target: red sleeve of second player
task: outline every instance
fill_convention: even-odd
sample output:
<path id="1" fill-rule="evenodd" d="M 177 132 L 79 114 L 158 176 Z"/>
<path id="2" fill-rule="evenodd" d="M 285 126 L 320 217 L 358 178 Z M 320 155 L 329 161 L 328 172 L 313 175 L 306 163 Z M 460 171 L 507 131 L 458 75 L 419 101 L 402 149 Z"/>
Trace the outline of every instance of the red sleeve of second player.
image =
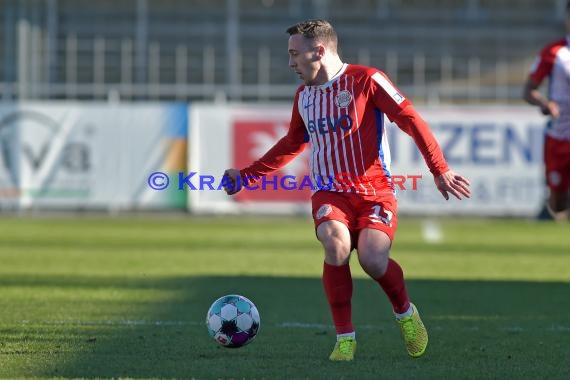
<path id="1" fill-rule="evenodd" d="M 242 178 L 247 179 L 247 182 L 250 186 L 263 176 L 275 171 L 286 165 L 302 152 L 306 147 L 309 140 L 304 124 L 298 109 L 298 104 L 300 88 L 295 96 L 289 130 L 287 134 L 282 138 L 258 160 L 254 162 L 248 167 L 239 171 Z"/>
<path id="2" fill-rule="evenodd" d="M 556 57 L 558 50 L 566 44 L 566 40 L 560 40 L 547 46 L 541 51 L 540 56 L 536 58 L 530 73 L 529 78 L 539 85 L 543 81 L 545 77 L 549 76 L 552 70 Z"/>

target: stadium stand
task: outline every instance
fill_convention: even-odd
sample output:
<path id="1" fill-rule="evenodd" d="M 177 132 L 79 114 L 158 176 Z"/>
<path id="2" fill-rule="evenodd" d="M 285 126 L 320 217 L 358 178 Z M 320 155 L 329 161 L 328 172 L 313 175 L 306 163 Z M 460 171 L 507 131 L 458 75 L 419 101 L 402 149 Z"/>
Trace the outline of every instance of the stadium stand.
<path id="1" fill-rule="evenodd" d="M 113 95 L 122 99 L 191 100 L 232 99 L 237 100 L 288 100 L 295 87 L 295 76 L 287 69 L 286 27 L 302 19 L 321 17 L 330 19 L 339 30 L 343 55 L 347 61 L 373 65 L 384 70 L 416 101 L 433 103 L 484 102 L 488 101 L 519 102 L 521 84 L 538 48 L 563 33 L 561 14 L 564 3 L 558 0 L 533 1 L 529 0 L 356 0 L 349 2 L 338 0 L 191 0 L 23 0 L 0 2 L 0 27 L 3 37 L 0 43 L 0 89 L 3 99 L 105 99 Z"/>

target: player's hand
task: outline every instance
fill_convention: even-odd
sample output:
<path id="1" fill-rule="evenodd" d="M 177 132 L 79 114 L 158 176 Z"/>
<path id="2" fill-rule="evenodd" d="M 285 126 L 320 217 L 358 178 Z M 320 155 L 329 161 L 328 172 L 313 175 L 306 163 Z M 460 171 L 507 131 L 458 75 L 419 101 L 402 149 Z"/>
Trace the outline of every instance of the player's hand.
<path id="1" fill-rule="evenodd" d="M 435 177 L 435 182 L 436 186 L 446 200 L 449 200 L 449 194 L 454 195 L 458 199 L 462 200 L 462 197 L 469 198 L 471 195 L 470 184 L 467 178 L 457 174 L 451 170 L 448 171 L 437 177 Z"/>
<path id="2" fill-rule="evenodd" d="M 559 106 L 556 102 L 552 101 L 547 101 L 549 102 L 545 106 L 541 107 L 541 112 L 545 115 L 549 115 L 554 119 L 555 119 L 559 118 L 560 114 Z"/>
<path id="3" fill-rule="evenodd" d="M 230 185 L 224 185 L 224 189 L 227 194 L 231 195 L 235 194 L 240 191 L 242 187 L 241 184 L 238 179 L 240 177 L 240 173 L 239 170 L 231 168 L 224 171 L 224 177 L 227 177 L 230 183 Z"/>

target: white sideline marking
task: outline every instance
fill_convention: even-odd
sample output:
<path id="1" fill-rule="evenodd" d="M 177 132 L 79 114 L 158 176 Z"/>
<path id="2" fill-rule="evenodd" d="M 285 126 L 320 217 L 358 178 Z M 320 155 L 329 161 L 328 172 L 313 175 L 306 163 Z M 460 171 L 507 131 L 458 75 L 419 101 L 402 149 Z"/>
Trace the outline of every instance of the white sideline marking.
<path id="1" fill-rule="evenodd" d="M 23 320 L 19 322 L 23 325 L 48 325 L 71 326 L 205 326 L 205 322 L 189 321 L 157 320 L 94 320 L 90 321 L 76 320 L 55 320 L 35 321 Z M 280 328 L 317 329 L 334 329 L 333 325 L 317 323 L 289 322 L 283 322 L 272 325 L 275 327 Z M 538 330 L 570 333 L 570 326 L 560 325 L 550 325 Z M 513 325 L 496 328 L 500 331 L 511 332 L 525 332 L 531 330 Z M 375 325 L 359 325 L 356 330 L 384 330 L 385 326 Z M 440 325 L 428 325 L 428 329 L 440 331 L 451 330 Z M 479 331 L 482 327 L 474 325 L 460 329 L 463 331 Z M 394 323 L 387 327 L 395 327 Z M 532 331 L 538 331 L 534 327 Z"/>
<path id="2" fill-rule="evenodd" d="M 549 331 L 564 332 L 570 332 L 570 327 L 566 326 L 556 325 L 554 326 L 552 326 L 546 329 Z"/>
<path id="3" fill-rule="evenodd" d="M 192 325 L 190 326 L 204 325 L 205 321 L 201 323 L 193 321 L 163 321 L 159 320 L 155 321 L 147 320 L 97 320 L 93 321 L 73 320 L 58 320 L 34 321 L 22 320 L 20 324 L 29 325 L 35 324 L 44 325 L 58 325 L 81 326 L 99 326 L 101 325 L 118 326 L 175 326 Z"/>

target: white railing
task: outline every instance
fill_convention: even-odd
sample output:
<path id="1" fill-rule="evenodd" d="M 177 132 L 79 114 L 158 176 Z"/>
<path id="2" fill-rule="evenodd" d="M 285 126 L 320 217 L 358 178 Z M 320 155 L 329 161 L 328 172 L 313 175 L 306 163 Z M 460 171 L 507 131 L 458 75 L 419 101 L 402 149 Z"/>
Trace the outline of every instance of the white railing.
<path id="1" fill-rule="evenodd" d="M 1 98 L 6 100 L 29 99 L 101 99 L 202 100 L 223 99 L 268 101 L 289 99 L 296 86 L 295 76 L 289 73 L 285 45 L 282 54 L 270 51 L 275 26 L 259 23 L 248 24 L 239 20 L 255 10 L 240 6 L 239 0 L 217 1 L 227 6 L 217 10 L 223 19 L 212 41 L 193 43 L 178 39 L 173 50 L 169 40 L 149 38 L 152 16 L 149 5 L 154 0 L 137 0 L 133 4 L 134 20 L 131 36 L 113 38 L 97 35 L 95 27 L 88 37 L 72 30 L 63 30 L 58 21 L 59 10 L 65 3 L 56 0 L 24 2 L 1 2 L 0 7 L 3 11 L 4 49 L 0 79 Z M 526 54 L 520 45 L 503 54 L 519 54 L 515 57 L 495 59 L 488 53 L 453 50 L 440 56 L 427 45 L 410 57 L 410 48 L 405 52 L 378 45 L 376 41 L 361 42 L 362 46 L 355 46 L 347 61 L 375 66 L 385 71 L 398 86 L 418 102 L 433 103 L 517 101 L 533 54 L 547 41 L 551 29 L 541 27 L 539 31 L 527 29 L 515 31 L 516 41 L 526 41 Z M 335 14 L 328 0 L 313 0 L 309 8 L 302 0 L 289 0 L 288 14 L 297 18 L 310 15 L 306 13 Z M 472 39 L 470 29 L 459 29 L 455 32 L 440 28 L 429 28 L 422 36 L 429 35 L 430 40 L 446 42 Z M 377 18 L 389 20 L 394 11 L 407 8 L 401 0 L 376 0 Z M 463 17 L 473 22 L 484 17 L 479 0 L 464 0 L 456 5 L 468 12 Z M 365 41 L 360 37 L 371 33 L 370 27 L 359 22 L 351 26 L 347 23 L 342 35 L 355 41 Z M 381 35 L 394 42 L 410 37 L 411 30 L 393 27 L 382 30 Z M 258 36 L 268 37 L 254 50 L 244 51 L 239 42 Z M 553 0 L 543 8 L 552 10 L 564 8 L 565 0 Z M 476 38 L 490 38 L 495 31 L 479 27 Z M 200 36 L 203 28 L 199 25 L 190 25 L 195 36 Z M 278 41 L 284 44 L 285 38 L 281 33 Z M 422 35 L 421 30 L 414 30 L 413 35 Z M 512 34 L 506 45 L 513 45 Z M 388 49 L 378 56 L 378 49 Z M 40 12 L 45 12 L 45 17 L 39 17 Z"/>

